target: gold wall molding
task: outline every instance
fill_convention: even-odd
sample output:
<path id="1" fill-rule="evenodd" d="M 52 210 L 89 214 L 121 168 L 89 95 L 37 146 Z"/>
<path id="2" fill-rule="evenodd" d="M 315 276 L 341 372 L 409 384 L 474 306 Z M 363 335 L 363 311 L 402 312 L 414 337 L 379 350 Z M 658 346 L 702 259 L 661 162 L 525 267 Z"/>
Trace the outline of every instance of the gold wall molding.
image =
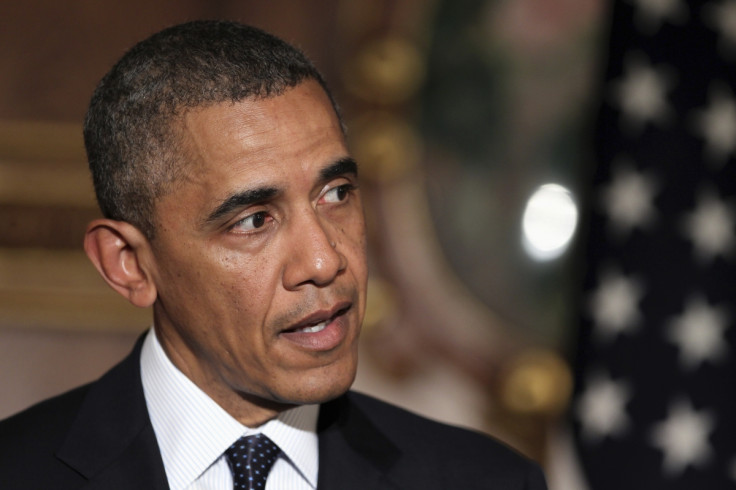
<path id="1" fill-rule="evenodd" d="M 98 213 L 83 146 L 81 125 L 76 124 L 36 121 L 0 121 L 0 328 L 23 328 L 112 331 L 139 331 L 151 324 L 151 311 L 134 307 L 107 286 L 84 254 L 82 244 L 86 223 Z"/>
<path id="2" fill-rule="evenodd" d="M 84 162 L 86 158 L 84 149 L 81 124 L 60 122 L 0 120 L 0 158 L 14 160 Z"/>
<path id="3" fill-rule="evenodd" d="M 0 202 L 18 205 L 47 205 L 52 206 L 95 207 L 94 194 L 87 166 L 85 153 L 83 145 L 81 125 L 75 124 L 20 121 L 0 121 Z"/>
<path id="4" fill-rule="evenodd" d="M 0 249 L 0 328 L 26 328 L 131 332 L 140 331 L 152 323 L 151 310 L 135 308 L 111 289 L 102 279 L 82 251 L 30 249 Z"/>

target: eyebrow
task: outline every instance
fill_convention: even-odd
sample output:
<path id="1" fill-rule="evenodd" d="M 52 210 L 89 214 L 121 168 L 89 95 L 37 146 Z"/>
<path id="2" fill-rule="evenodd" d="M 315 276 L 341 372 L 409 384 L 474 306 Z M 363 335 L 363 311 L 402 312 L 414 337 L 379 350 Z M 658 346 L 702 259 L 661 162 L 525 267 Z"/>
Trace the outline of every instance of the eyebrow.
<path id="1" fill-rule="evenodd" d="M 235 210 L 260 202 L 271 199 L 279 193 L 278 189 L 271 187 L 262 187 L 239 192 L 230 196 L 225 200 L 206 218 L 205 222 L 210 223 L 217 221 L 224 216 L 226 216 Z"/>
<path id="2" fill-rule="evenodd" d="M 215 222 L 228 215 L 234 211 L 257 203 L 272 199 L 281 191 L 274 187 L 262 187 L 236 193 L 224 200 L 205 220 L 206 223 L 210 223 Z M 340 176 L 351 174 L 357 177 L 358 171 L 358 167 L 356 161 L 348 156 L 340 159 L 324 168 L 320 172 L 320 181 L 328 181 Z"/>
<path id="3" fill-rule="evenodd" d="M 357 177 L 358 173 L 358 166 L 355 160 L 349 157 L 345 157 L 338 160 L 332 164 L 324 168 L 320 172 L 320 177 L 322 181 L 327 181 L 343 175 L 351 174 Z"/>

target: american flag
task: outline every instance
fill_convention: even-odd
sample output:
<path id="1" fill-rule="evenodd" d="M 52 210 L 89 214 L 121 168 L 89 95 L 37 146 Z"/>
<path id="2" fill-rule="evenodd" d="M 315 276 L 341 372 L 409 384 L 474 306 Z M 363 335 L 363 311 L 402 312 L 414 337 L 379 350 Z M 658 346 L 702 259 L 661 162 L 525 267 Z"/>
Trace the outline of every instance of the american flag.
<path id="1" fill-rule="evenodd" d="M 607 63 L 595 135 L 596 168 L 590 200 L 579 342 L 572 416 L 576 447 L 591 490 L 624 489 L 736 489 L 736 47 L 736 0 L 689 2 L 681 0 L 625 0 L 612 3 Z"/>

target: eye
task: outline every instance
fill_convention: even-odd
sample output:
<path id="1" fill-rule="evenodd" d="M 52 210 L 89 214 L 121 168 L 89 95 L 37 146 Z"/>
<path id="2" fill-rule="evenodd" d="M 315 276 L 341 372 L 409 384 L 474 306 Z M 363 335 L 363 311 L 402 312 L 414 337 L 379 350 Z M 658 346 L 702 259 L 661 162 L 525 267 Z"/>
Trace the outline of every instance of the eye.
<path id="1" fill-rule="evenodd" d="M 261 211 L 250 215 L 237 222 L 233 227 L 234 230 L 244 232 L 249 232 L 260 228 L 272 220 L 266 211 Z"/>
<path id="2" fill-rule="evenodd" d="M 345 184 L 329 189 L 323 196 L 323 201 L 330 203 L 335 203 L 344 201 L 348 196 L 351 191 L 355 188 L 352 184 Z"/>

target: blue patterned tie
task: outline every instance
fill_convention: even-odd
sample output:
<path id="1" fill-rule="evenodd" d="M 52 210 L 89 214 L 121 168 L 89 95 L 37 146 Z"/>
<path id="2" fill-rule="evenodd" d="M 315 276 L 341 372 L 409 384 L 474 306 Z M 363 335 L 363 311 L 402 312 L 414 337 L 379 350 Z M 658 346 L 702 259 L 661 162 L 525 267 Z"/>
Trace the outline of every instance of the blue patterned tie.
<path id="1" fill-rule="evenodd" d="M 280 448 L 266 436 L 262 434 L 244 436 L 239 439 L 225 452 L 233 475 L 234 490 L 244 490 L 265 489 L 266 480 L 271 468 L 281 452 Z"/>

